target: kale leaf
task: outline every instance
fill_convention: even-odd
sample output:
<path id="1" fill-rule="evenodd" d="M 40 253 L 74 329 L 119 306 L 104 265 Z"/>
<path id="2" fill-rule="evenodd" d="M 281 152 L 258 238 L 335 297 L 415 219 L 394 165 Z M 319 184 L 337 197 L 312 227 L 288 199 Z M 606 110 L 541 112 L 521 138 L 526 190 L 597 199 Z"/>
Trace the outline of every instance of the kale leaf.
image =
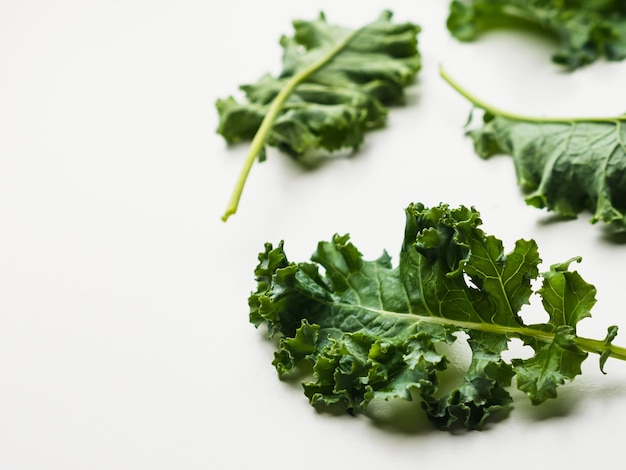
<path id="1" fill-rule="evenodd" d="M 547 31 L 557 38 L 560 44 L 559 49 L 553 56 L 553 61 L 570 69 L 575 69 L 594 62 L 601 56 L 614 61 L 626 58 L 626 2 L 618 0 L 455 0 L 451 2 L 447 26 L 452 35 L 463 41 L 471 41 L 489 28 L 510 25 L 513 19 L 518 19 Z"/>
<path id="2" fill-rule="evenodd" d="M 518 183 L 526 194 L 526 201 L 529 205 L 553 211 L 567 218 L 572 218 L 584 211 L 590 211 L 592 224 L 600 221 L 621 230 L 626 228 L 626 116 L 581 118 L 547 118 L 515 115 L 486 104 L 466 91 L 442 69 L 441 76 L 476 107 L 484 111 L 482 127 L 467 131 L 472 139 L 476 153 L 484 159 L 497 154 L 511 155 L 514 162 Z"/>
<path id="3" fill-rule="evenodd" d="M 364 412 L 372 400 L 419 398 L 431 421 L 443 428 L 460 425 L 473 429 L 479 428 L 497 411 L 510 409 L 513 399 L 507 390 L 515 376 L 519 387 L 536 405 L 556 396 L 556 387 L 581 373 L 581 364 L 590 352 L 599 354 L 601 369 L 609 356 L 626 360 L 626 349 L 611 345 L 617 330 L 612 326 L 604 341 L 577 337 L 577 322 L 588 316 L 595 301 L 595 288 L 568 267 L 579 258 L 551 266 L 547 272 L 539 274 L 540 257 L 534 240 L 518 240 L 511 252 L 505 253 L 502 241 L 482 231 L 479 212 L 469 207 L 451 208 L 443 203 L 430 209 L 419 203 L 406 208 L 406 228 L 397 267 L 393 267 L 387 251 L 374 261 L 366 261 L 347 235 L 335 235 L 331 241 L 319 243 L 309 262 L 293 263 L 286 257 L 283 241 L 277 246 L 267 243 L 255 271 L 258 289 L 249 296 L 250 320 L 255 326 L 266 325 L 270 336 L 280 336 L 273 363 L 282 378 L 312 366 L 311 379 L 303 382 L 304 392 L 312 404 L 342 404 L 349 413 Z M 440 375 L 450 361 L 441 351 L 441 346 L 458 340 L 465 335 L 472 352 L 471 362 L 458 386 L 447 392 L 440 391 Z M 526 325 L 520 311 L 534 293 L 539 296 L 550 319 L 545 323 Z M 506 360 L 502 357 L 511 338 L 519 338 L 535 351 L 531 357 Z M 534 291 L 533 280 L 539 280 L 542 286 Z"/>
<path id="4" fill-rule="evenodd" d="M 257 83 L 240 86 L 245 93 L 246 103 L 239 103 L 232 97 L 218 100 L 216 104 L 220 119 L 217 131 L 230 143 L 252 140 L 251 148 L 223 219 L 235 213 L 249 171 L 256 158 L 265 159 L 265 145 L 273 145 L 298 160 L 317 151 L 331 152 L 343 149 L 357 150 L 364 140 L 365 131 L 385 125 L 388 106 L 403 103 L 406 87 L 413 83 L 421 66 L 421 59 L 417 45 L 418 26 L 410 22 L 393 23 L 391 12 L 385 11 L 377 20 L 359 29 L 351 29 L 329 24 L 322 13 L 315 21 L 293 21 L 294 37 L 282 36 L 280 43 L 284 50 L 282 71 L 278 77 L 264 75 Z"/>

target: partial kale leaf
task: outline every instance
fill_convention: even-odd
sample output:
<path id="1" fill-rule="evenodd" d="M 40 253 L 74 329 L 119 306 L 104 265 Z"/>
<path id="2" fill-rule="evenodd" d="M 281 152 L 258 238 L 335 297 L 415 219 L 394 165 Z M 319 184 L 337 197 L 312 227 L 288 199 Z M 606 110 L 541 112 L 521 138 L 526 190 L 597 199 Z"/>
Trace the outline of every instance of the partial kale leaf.
<path id="1" fill-rule="evenodd" d="M 526 202 L 532 206 L 549 210 L 571 219 L 584 211 L 592 212 L 591 223 L 599 221 L 620 229 L 626 228 L 626 115 L 604 118 L 549 118 L 521 116 L 497 109 L 479 100 L 464 89 L 442 70 L 442 77 L 477 108 L 484 111 L 482 126 L 467 132 L 472 139 L 476 153 L 484 159 L 499 154 L 505 154 L 513 157 L 518 184 L 526 194 Z"/>
<path id="2" fill-rule="evenodd" d="M 506 27 L 511 25 L 512 20 L 519 19 L 528 24 L 537 26 L 555 36 L 560 44 L 559 50 L 553 55 L 553 61 L 570 69 L 575 69 L 591 63 L 603 57 L 614 62 L 626 58 L 626 2 L 621 0 L 455 0 L 451 2 L 447 26 L 452 35 L 463 41 L 472 41 L 484 31 L 496 27 Z"/>
<path id="3" fill-rule="evenodd" d="M 323 14 L 315 21 L 293 21 L 294 37 L 281 37 L 280 43 L 284 50 L 282 72 L 276 78 L 265 74 L 257 83 L 240 86 L 245 93 L 246 102 L 242 103 L 231 97 L 218 100 L 216 104 L 220 119 L 217 131 L 230 143 L 252 140 L 250 151 L 243 170 L 223 219 L 225 220 L 236 211 L 246 178 L 255 159 L 265 159 L 265 145 L 274 146 L 297 159 L 319 152 L 331 152 L 343 149 L 358 150 L 367 131 L 385 126 L 389 106 L 403 103 L 406 87 L 413 83 L 421 66 L 421 58 L 416 44 L 420 27 L 410 22 L 392 23 L 392 13 L 386 10 L 376 21 L 356 30 L 329 24 Z"/>
<path id="4" fill-rule="evenodd" d="M 539 274 L 540 259 L 535 241 L 519 239 L 507 254 L 500 239 L 482 232 L 480 215 L 474 208 L 411 204 L 406 210 L 406 229 L 397 267 L 386 252 L 373 261 L 366 261 L 347 235 L 335 235 L 331 241 L 319 243 L 309 262 L 289 262 L 282 242 L 277 246 L 267 243 L 256 268 L 257 289 L 249 298 L 250 320 L 255 326 L 266 325 L 270 336 L 280 336 L 273 363 L 281 378 L 312 367 L 312 377 L 304 383 L 304 392 L 312 404 L 342 404 L 349 413 L 365 412 L 370 401 L 418 397 L 431 420 L 442 428 L 461 425 L 471 429 L 480 428 L 494 413 L 511 408 L 512 398 L 507 390 L 516 376 L 517 385 L 536 405 L 556 396 L 557 387 L 581 373 L 580 365 L 591 351 L 600 355 L 601 368 L 609 357 L 626 360 L 626 350 L 611 344 L 618 330 L 612 326 L 604 340 L 585 339 L 576 335 L 577 322 L 588 316 L 595 301 L 595 288 L 568 267 L 579 258 L 552 266 L 546 273 Z M 460 333 L 467 337 L 472 353 L 471 364 L 457 386 L 444 394 L 439 387 L 439 377 L 450 361 L 441 352 L 441 345 L 457 342 Z M 534 294 L 540 297 L 550 320 L 543 324 L 524 324 L 520 312 Z M 519 338 L 536 352 L 532 357 L 506 360 L 502 356 L 511 338 Z M 539 278 L 541 287 L 533 292 L 533 280 Z"/>
<path id="5" fill-rule="evenodd" d="M 583 211 L 590 211 L 592 224 L 600 221 L 622 228 L 626 227 L 626 130 L 623 118 L 610 121 L 588 122 L 575 120 L 551 123 L 531 122 L 494 115 L 487 114 L 481 128 L 469 131 L 477 153 L 485 159 L 495 154 L 509 154 L 514 160 L 518 183 L 527 194 L 526 199 L 528 204 L 538 208 L 546 208 L 567 217 L 574 217 Z"/>

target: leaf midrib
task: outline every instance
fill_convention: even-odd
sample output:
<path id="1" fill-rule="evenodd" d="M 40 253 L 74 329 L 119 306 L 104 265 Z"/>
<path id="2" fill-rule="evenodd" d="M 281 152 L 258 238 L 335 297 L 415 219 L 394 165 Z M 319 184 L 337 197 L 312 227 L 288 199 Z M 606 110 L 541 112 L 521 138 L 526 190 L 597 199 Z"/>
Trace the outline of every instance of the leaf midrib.
<path id="1" fill-rule="evenodd" d="M 485 322 L 478 322 L 457 320 L 431 315 L 420 315 L 415 313 L 395 312 L 363 305 L 359 305 L 308 296 L 311 300 L 336 308 L 351 310 L 358 310 L 376 314 L 380 316 L 411 321 L 416 324 L 420 322 L 453 327 L 459 330 L 470 330 L 502 335 L 509 337 L 526 338 L 532 338 L 543 343 L 552 343 L 556 335 L 556 332 L 544 331 L 526 326 L 509 326 Z M 583 351 L 598 354 L 602 354 L 608 351 L 610 356 L 622 360 L 626 360 L 626 348 L 608 344 L 603 341 L 575 335 L 574 340 L 578 348 Z"/>
<path id="2" fill-rule="evenodd" d="M 412 313 L 394 312 L 377 308 L 340 302 L 333 302 L 323 301 L 334 307 L 351 310 L 362 310 L 376 314 L 382 317 L 390 317 L 399 319 L 412 321 L 415 323 L 430 323 L 439 325 L 450 326 L 460 329 L 473 330 L 491 333 L 531 337 L 543 342 L 551 342 L 556 334 L 522 326 L 508 326 L 485 322 L 477 322 L 451 319 L 432 315 L 423 315 Z"/>
<path id="3" fill-rule="evenodd" d="M 221 220 L 226 221 L 231 215 L 235 214 L 242 194 L 244 185 L 254 162 L 260 154 L 271 131 L 272 125 L 279 114 L 289 96 L 293 93 L 294 89 L 311 75 L 324 66 L 348 46 L 361 31 L 370 26 L 369 24 L 347 34 L 345 38 L 340 41 L 317 61 L 312 63 L 295 74 L 289 79 L 285 83 L 283 87 L 276 96 L 272 102 L 257 131 L 251 143 L 249 151 L 224 214 Z"/>

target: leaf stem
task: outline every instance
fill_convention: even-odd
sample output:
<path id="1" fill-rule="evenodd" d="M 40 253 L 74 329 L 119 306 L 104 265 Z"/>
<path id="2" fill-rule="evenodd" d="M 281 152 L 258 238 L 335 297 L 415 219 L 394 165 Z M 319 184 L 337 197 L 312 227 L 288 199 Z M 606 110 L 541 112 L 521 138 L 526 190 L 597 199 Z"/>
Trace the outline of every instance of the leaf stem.
<path id="1" fill-rule="evenodd" d="M 505 111 L 490 105 L 472 94 L 464 88 L 455 80 L 440 66 L 440 75 L 447 83 L 476 107 L 482 109 L 490 114 L 513 120 L 520 121 L 543 124 L 548 124 L 553 123 L 560 124 L 565 123 L 569 124 L 578 123 L 617 123 L 621 121 L 626 121 L 626 115 L 607 117 L 547 117 L 529 116 L 516 114 Z"/>
<path id="2" fill-rule="evenodd" d="M 268 137 L 274 122 L 285 102 L 296 87 L 311 75 L 329 62 L 346 47 L 363 28 L 353 31 L 337 44 L 318 60 L 301 70 L 286 81 L 284 86 L 276 96 L 272 102 L 266 114 L 251 143 L 250 148 L 239 176 L 237 180 L 229 202 L 222 219 L 225 223 L 231 215 L 236 213 L 246 180 L 253 164 L 262 150 Z"/>
<path id="3" fill-rule="evenodd" d="M 548 344 L 554 340 L 555 334 L 548 331 L 544 331 L 534 328 L 526 326 L 507 326 L 481 322 L 482 323 L 475 322 L 449 319 L 437 316 L 400 313 L 370 308 L 363 306 L 356 307 L 383 315 L 412 320 L 416 323 L 421 322 L 425 322 L 443 325 L 447 325 L 462 329 L 470 330 L 474 330 L 497 334 L 504 334 L 510 337 L 529 337 Z M 582 350 L 589 353 L 593 353 L 601 355 L 607 351 L 609 352 L 609 357 L 621 360 L 626 362 L 626 348 L 604 343 L 606 341 L 576 336 L 575 341 L 578 347 Z M 350 305 L 342 305 L 346 308 Z"/>
<path id="4" fill-rule="evenodd" d="M 609 351 L 609 357 L 621 360 L 626 361 L 626 348 L 613 345 L 606 345 L 603 341 L 581 337 L 577 337 L 576 342 L 580 349 L 584 351 L 599 354 L 601 354 L 605 351 Z"/>

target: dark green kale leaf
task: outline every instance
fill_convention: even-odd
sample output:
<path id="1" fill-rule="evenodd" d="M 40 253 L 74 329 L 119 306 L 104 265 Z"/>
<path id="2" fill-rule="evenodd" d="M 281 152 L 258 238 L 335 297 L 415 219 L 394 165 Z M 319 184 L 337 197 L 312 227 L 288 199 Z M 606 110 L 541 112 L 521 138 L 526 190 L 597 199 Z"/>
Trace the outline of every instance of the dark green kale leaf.
<path id="1" fill-rule="evenodd" d="M 246 178 L 255 159 L 265 159 L 265 145 L 274 146 L 298 160 L 318 152 L 332 152 L 343 149 L 358 150 L 367 131 L 385 125 L 389 106 L 403 103 L 406 87 L 413 83 L 421 66 L 421 59 L 417 45 L 418 26 L 410 22 L 393 23 L 391 12 L 386 11 L 375 21 L 357 30 L 329 24 L 323 14 L 315 21 L 293 21 L 294 37 L 281 37 L 280 43 L 284 50 L 282 71 L 276 78 L 265 74 L 257 83 L 240 86 L 245 93 L 246 103 L 237 102 L 233 97 L 218 100 L 216 104 L 220 119 L 217 131 L 230 143 L 252 140 L 249 154 L 223 219 L 225 220 L 236 211 Z"/>
<path id="2" fill-rule="evenodd" d="M 511 155 L 514 161 L 518 184 L 526 194 L 526 202 L 532 206 L 553 211 L 570 219 L 585 211 L 590 211 L 592 224 L 600 221 L 620 229 L 626 229 L 626 116 L 581 118 L 548 118 L 516 115 L 493 107 L 481 101 L 465 90 L 442 70 L 442 77 L 477 108 L 484 111 L 482 127 L 469 130 L 468 134 L 473 140 L 476 153 L 484 159 L 499 154 Z"/>
<path id="3" fill-rule="evenodd" d="M 249 298 L 250 320 L 255 326 L 266 325 L 270 336 L 280 336 L 273 363 L 282 378 L 311 366 L 312 378 L 304 382 L 304 392 L 312 404 L 342 404 L 349 413 L 364 412 L 371 401 L 419 397 L 428 416 L 441 428 L 461 425 L 471 429 L 480 428 L 495 412 L 510 408 L 513 400 L 507 390 L 516 376 L 518 386 L 536 405 L 556 396 L 557 386 L 581 373 L 580 365 L 590 352 L 601 355 L 601 368 L 608 357 L 626 360 L 626 350 L 612 345 L 617 327 L 611 327 L 605 340 L 586 339 L 576 335 L 577 322 L 588 316 L 595 301 L 595 288 L 568 267 L 577 259 L 554 265 L 544 274 L 539 274 L 540 259 L 535 241 L 518 239 L 512 251 L 505 253 L 502 241 L 482 231 L 479 212 L 465 207 L 451 208 L 444 204 L 431 208 L 412 203 L 406 210 L 406 229 L 397 267 L 386 252 L 373 261 L 366 261 L 347 235 L 335 235 L 331 241 L 319 243 L 309 262 L 295 263 L 288 261 L 282 241 L 277 247 L 267 243 L 256 268 L 257 289 Z M 450 360 L 441 352 L 441 346 L 458 341 L 459 335 L 467 337 L 472 353 L 471 363 L 459 385 L 444 394 L 439 387 L 439 376 Z M 533 294 L 540 296 L 550 320 L 543 324 L 525 324 L 519 312 Z M 532 357 L 505 360 L 502 356 L 511 338 L 519 338 L 534 350 Z M 532 281 L 539 278 L 542 286 L 534 292 Z"/>
<path id="4" fill-rule="evenodd" d="M 463 41 L 471 41 L 490 28 L 511 26 L 512 20 L 519 19 L 528 24 L 536 26 L 552 34 L 560 43 L 559 49 L 553 56 L 553 61 L 570 69 L 575 69 L 593 62 L 602 57 L 614 61 L 626 58 L 626 2 L 618 0 L 455 0 L 451 2 L 447 26 L 452 35 Z"/>

